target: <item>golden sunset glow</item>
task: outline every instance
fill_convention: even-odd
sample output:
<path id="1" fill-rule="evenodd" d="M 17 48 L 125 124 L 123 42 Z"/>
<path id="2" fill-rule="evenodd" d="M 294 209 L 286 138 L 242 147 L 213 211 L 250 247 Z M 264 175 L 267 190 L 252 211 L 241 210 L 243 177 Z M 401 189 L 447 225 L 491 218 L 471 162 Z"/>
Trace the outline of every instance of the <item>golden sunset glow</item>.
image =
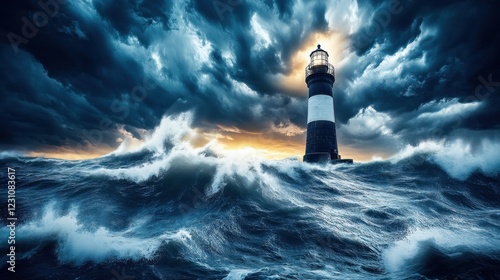
<path id="1" fill-rule="evenodd" d="M 233 127 L 228 127 L 218 126 L 215 130 L 209 130 L 193 129 L 191 133 L 184 136 L 182 141 L 188 141 L 193 148 L 199 148 L 207 145 L 210 141 L 214 141 L 222 147 L 224 153 L 239 153 L 250 154 L 257 157 L 269 159 L 279 159 L 295 157 L 302 161 L 302 157 L 305 151 L 305 130 L 298 127 L 292 126 L 285 128 L 273 128 L 269 131 L 265 132 L 255 132 L 247 131 Z M 91 151 L 60 148 L 56 150 L 46 151 L 37 151 L 29 153 L 29 156 L 38 157 L 55 158 L 69 160 L 77 160 L 90 159 L 100 157 L 115 151 L 123 151 L 132 152 L 140 150 L 144 141 L 126 138 L 120 145 L 114 149 L 107 147 L 96 148 Z M 373 155 L 368 153 L 361 152 L 343 145 L 340 151 L 343 158 L 352 158 L 358 161 L 368 161 L 373 159 Z M 381 158 L 386 158 L 387 154 L 376 155 Z"/>
<path id="2" fill-rule="evenodd" d="M 96 150 L 91 152 L 87 151 L 80 151 L 61 149 L 50 151 L 38 151 L 30 152 L 27 156 L 35 157 L 39 157 L 52 158 L 68 160 L 78 160 L 91 159 L 95 158 L 100 157 L 113 151 L 113 149 L 94 149 Z"/>
<path id="3" fill-rule="evenodd" d="M 307 96 L 307 87 L 305 83 L 305 68 L 310 62 L 309 54 L 316 49 L 318 44 L 320 44 L 322 49 L 326 50 L 329 55 L 329 63 L 330 63 L 337 67 L 342 59 L 342 54 L 348 45 L 346 37 L 342 34 L 338 32 L 325 32 L 323 33 L 313 33 L 303 45 L 296 51 L 289 63 L 292 65 L 292 72 L 287 75 L 282 77 L 281 82 L 282 86 L 286 89 L 293 92 L 298 96 Z"/>
<path id="4" fill-rule="evenodd" d="M 281 159 L 289 157 L 301 157 L 301 155 L 304 151 L 304 143 L 288 141 L 283 139 L 278 139 L 267 136 L 263 133 L 261 134 L 236 136 L 232 136 L 233 140 L 227 139 L 220 139 L 219 142 L 228 150 L 244 150 L 250 148 L 252 148 L 258 156 L 269 159 Z"/>
<path id="5" fill-rule="evenodd" d="M 231 132 L 203 132 L 190 138 L 189 142 L 195 148 L 202 147 L 212 140 L 216 140 L 223 148 L 226 152 L 236 152 L 240 151 L 246 154 L 251 154 L 261 158 L 277 160 L 285 158 L 296 157 L 301 161 L 305 150 L 305 135 L 295 136 L 290 136 L 268 133 L 257 133 L 247 132 L 239 130 L 239 133 Z M 43 151 L 29 152 L 29 156 L 37 157 L 54 158 L 68 160 L 81 160 L 101 157 L 114 151 L 114 149 L 109 149 L 100 148 L 91 152 L 60 149 L 52 151 Z M 368 161 L 374 158 L 373 154 L 360 152 L 359 150 L 349 148 L 348 146 L 342 146 L 340 151 L 343 158 L 352 158 L 358 161 Z M 135 151 L 138 145 L 133 145 L 125 149 L 129 151 Z M 375 156 L 384 159 L 389 155 L 381 154 Z"/>

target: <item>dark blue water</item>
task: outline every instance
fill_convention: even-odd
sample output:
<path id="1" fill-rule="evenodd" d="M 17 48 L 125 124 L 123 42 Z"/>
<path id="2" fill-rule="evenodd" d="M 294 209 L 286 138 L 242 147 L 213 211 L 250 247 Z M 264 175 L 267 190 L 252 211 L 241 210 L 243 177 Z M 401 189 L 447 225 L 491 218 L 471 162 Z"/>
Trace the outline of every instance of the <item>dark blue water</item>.
<path id="1" fill-rule="evenodd" d="M 475 155 L 473 161 L 460 163 L 460 158 L 468 156 L 454 147 L 429 142 L 413 149 L 407 149 L 391 160 L 332 166 L 306 164 L 293 159 L 275 161 L 259 159 L 248 153 L 224 152 L 213 143 L 194 149 L 185 138 L 191 130 L 180 131 L 177 126 L 189 126 L 181 120 L 167 119 L 149 140 L 134 152 L 119 151 L 98 159 L 79 161 L 71 161 L 4 155 L 0 160 L 4 185 L 7 165 L 17 170 L 17 185 L 16 274 L 7 272 L 7 227 L 0 229 L 1 279 L 437 279 L 500 279 L 500 181 L 497 151 Z M 6 217 L 6 191 L 3 187 L 1 199 L 2 216 Z"/>

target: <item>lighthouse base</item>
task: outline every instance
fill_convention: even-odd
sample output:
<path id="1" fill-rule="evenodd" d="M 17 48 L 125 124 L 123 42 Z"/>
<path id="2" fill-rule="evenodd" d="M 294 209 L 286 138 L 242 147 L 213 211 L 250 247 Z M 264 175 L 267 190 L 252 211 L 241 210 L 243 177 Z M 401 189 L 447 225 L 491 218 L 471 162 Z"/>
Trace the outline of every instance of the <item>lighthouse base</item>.
<path id="1" fill-rule="evenodd" d="M 304 162 L 315 163 L 329 163 L 333 164 L 346 163 L 352 164 L 354 160 L 350 159 L 342 159 L 341 160 L 340 155 L 338 159 L 332 159 L 332 157 L 330 153 L 311 153 L 303 156 L 303 160 Z"/>
<path id="2" fill-rule="evenodd" d="M 353 159 L 334 159 L 336 160 L 331 160 L 330 163 L 333 164 L 340 164 L 342 163 L 353 164 Z"/>

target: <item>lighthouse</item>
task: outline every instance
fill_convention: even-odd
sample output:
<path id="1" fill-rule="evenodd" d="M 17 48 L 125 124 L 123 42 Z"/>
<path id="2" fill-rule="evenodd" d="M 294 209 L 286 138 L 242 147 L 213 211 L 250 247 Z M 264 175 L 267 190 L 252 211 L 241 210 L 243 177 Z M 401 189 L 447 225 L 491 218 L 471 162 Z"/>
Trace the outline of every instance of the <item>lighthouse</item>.
<path id="1" fill-rule="evenodd" d="M 333 65 L 328 62 L 329 54 L 318 45 L 316 50 L 310 53 L 310 64 L 305 68 L 306 83 L 309 89 L 307 123 L 306 148 L 305 154 L 302 159 L 306 162 L 352 163 L 353 159 L 341 159 L 338 149 L 336 134 L 333 92 L 333 85 L 335 81 L 335 71 Z"/>

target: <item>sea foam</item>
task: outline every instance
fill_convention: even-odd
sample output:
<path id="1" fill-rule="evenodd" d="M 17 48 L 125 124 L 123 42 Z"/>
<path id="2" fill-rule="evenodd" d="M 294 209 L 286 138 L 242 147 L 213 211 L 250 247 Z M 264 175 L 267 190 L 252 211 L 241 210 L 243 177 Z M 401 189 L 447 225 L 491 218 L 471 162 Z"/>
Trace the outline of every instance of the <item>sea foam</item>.
<path id="1" fill-rule="evenodd" d="M 495 175 L 500 173 L 500 143 L 494 142 L 487 140 L 482 141 L 479 146 L 472 148 L 472 145 L 461 140 L 443 141 L 424 141 L 415 146 L 408 145 L 401 151 L 389 159 L 392 163 L 397 163 L 404 159 L 412 158 L 418 155 L 426 154 L 429 155 L 429 160 L 437 164 L 451 176 L 456 179 L 463 180 L 467 179 L 474 171 L 479 171 L 487 175 Z"/>
<path id="2" fill-rule="evenodd" d="M 100 262 L 108 260 L 138 260 L 143 259 L 150 260 L 154 258 L 155 254 L 162 244 L 175 240 L 184 243 L 191 238 L 190 233 L 185 229 L 180 229 L 174 232 L 166 232 L 157 237 L 151 237 L 145 238 L 131 235 L 130 232 L 137 232 L 140 225 L 134 225 L 122 231 L 112 231 L 105 227 L 101 227 L 94 229 L 87 229 L 78 218 L 78 211 L 74 209 L 63 215 L 57 215 L 53 208 L 48 207 L 41 218 L 18 227 L 20 242 L 26 242 L 29 240 L 36 240 L 55 241 L 58 260 L 64 263 L 69 263 L 77 265 L 81 265 L 88 261 L 93 262 Z"/>

